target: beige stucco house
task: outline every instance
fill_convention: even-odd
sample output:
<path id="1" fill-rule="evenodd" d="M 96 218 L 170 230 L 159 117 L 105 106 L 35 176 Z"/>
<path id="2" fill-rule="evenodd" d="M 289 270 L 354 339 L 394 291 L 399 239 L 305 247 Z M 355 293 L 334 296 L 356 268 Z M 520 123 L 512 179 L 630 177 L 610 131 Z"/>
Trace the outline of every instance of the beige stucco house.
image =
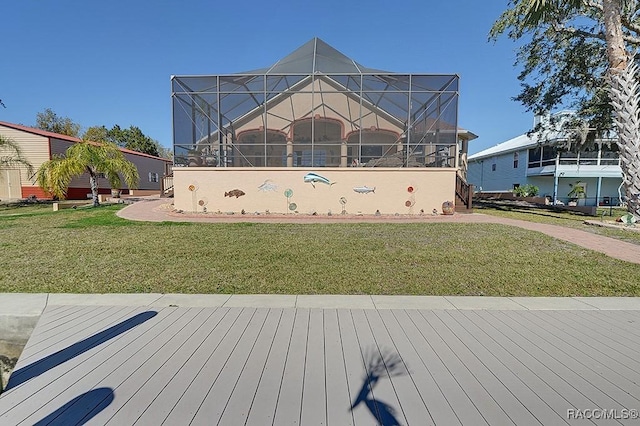
<path id="1" fill-rule="evenodd" d="M 369 214 L 417 214 L 441 211 L 443 202 L 454 202 L 465 209 L 470 207 L 470 193 L 466 184 L 466 155 L 468 143 L 475 135 L 458 127 L 458 75 L 438 74 L 401 74 L 369 68 L 354 61 L 319 39 L 314 38 L 271 67 L 237 74 L 204 76 L 172 76 L 172 91 L 174 135 L 174 180 L 175 208 L 190 212 L 292 212 L 326 214 L 330 211 Z"/>
<path id="2" fill-rule="evenodd" d="M 10 139 L 17 143 L 21 150 L 24 158 L 29 161 L 35 170 L 43 163 L 56 155 L 63 155 L 70 146 L 81 141 L 77 138 L 20 125 L 0 121 L 0 135 Z M 160 192 L 163 177 L 171 170 L 171 160 L 153 156 L 125 149 L 121 149 L 127 159 L 137 166 L 140 177 L 138 188 L 139 193 Z M 36 184 L 34 176 L 29 174 L 25 167 L 10 167 L 0 169 L 0 200 L 25 198 L 34 196 L 40 199 L 52 198 Z M 67 193 L 67 199 L 86 199 L 90 193 L 89 178 L 85 175 L 72 180 Z M 100 193 L 109 193 L 112 188 L 107 179 L 99 178 L 99 185 Z M 116 189 L 128 189 L 123 181 L 123 188 Z"/>

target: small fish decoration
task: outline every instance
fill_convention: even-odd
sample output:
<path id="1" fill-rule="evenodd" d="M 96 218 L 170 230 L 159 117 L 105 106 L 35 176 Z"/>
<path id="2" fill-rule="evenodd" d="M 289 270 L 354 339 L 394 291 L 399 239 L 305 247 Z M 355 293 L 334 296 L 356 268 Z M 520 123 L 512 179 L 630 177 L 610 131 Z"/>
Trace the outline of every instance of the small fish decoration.
<path id="1" fill-rule="evenodd" d="M 304 177 L 304 182 L 307 183 L 311 183 L 314 188 L 315 188 L 315 183 L 323 183 L 331 186 L 336 183 L 334 182 L 330 182 L 330 180 L 322 176 L 315 173 L 309 172 L 311 173 L 307 173 Z"/>
<path id="2" fill-rule="evenodd" d="M 354 187 L 353 190 L 358 193 L 365 194 L 374 192 L 372 193 L 375 193 L 375 188 L 371 188 L 367 186 L 362 186 L 360 187 Z"/>
<path id="3" fill-rule="evenodd" d="M 224 196 L 227 197 L 233 197 L 235 196 L 237 198 L 244 195 L 246 193 L 239 189 L 234 189 L 227 192 L 225 192 Z"/>
<path id="4" fill-rule="evenodd" d="M 258 187 L 259 191 L 264 192 L 272 192 L 277 190 L 278 186 L 275 184 L 269 179 L 265 180 L 263 184 L 262 184 Z"/>

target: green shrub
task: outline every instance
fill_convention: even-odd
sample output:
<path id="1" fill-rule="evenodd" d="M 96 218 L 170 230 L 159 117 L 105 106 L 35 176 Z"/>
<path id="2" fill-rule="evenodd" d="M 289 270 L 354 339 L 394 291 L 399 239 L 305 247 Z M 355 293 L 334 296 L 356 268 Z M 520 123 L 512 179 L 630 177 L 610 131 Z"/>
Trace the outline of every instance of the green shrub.
<path id="1" fill-rule="evenodd" d="M 539 192 L 539 188 L 537 186 L 529 184 L 525 184 L 527 185 L 520 186 L 514 189 L 513 192 L 516 196 L 521 197 L 532 197 L 537 196 Z"/>

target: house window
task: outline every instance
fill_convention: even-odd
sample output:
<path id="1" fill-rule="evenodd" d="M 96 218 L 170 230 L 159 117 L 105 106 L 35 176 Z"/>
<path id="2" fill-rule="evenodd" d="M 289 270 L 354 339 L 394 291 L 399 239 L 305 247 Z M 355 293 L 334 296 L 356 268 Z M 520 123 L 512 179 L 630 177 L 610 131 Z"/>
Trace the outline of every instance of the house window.
<path id="1" fill-rule="evenodd" d="M 157 182 L 159 181 L 159 177 L 158 173 L 153 172 L 149 172 L 148 176 L 149 178 L 149 182 Z"/>
<path id="2" fill-rule="evenodd" d="M 494 171 L 496 171 L 496 164 L 494 164 L 496 163 L 492 164 L 491 170 Z"/>
<path id="3" fill-rule="evenodd" d="M 518 152 L 514 152 L 513 159 L 513 166 L 514 168 L 518 168 L 519 162 L 519 154 Z"/>

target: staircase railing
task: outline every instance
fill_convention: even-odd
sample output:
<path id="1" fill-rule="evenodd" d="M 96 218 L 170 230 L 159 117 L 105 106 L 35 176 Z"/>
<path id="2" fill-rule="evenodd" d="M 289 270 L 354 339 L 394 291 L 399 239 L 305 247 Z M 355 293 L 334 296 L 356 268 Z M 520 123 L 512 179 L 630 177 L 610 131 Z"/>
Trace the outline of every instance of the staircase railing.
<path id="1" fill-rule="evenodd" d="M 161 196 L 165 196 L 173 191 L 174 184 L 173 183 L 173 175 L 174 174 L 164 175 L 161 181 Z"/>
<path id="2" fill-rule="evenodd" d="M 472 209 L 472 202 L 474 189 L 474 185 L 468 183 L 458 174 L 456 174 L 456 194 L 457 198 L 461 200 L 467 209 Z"/>

